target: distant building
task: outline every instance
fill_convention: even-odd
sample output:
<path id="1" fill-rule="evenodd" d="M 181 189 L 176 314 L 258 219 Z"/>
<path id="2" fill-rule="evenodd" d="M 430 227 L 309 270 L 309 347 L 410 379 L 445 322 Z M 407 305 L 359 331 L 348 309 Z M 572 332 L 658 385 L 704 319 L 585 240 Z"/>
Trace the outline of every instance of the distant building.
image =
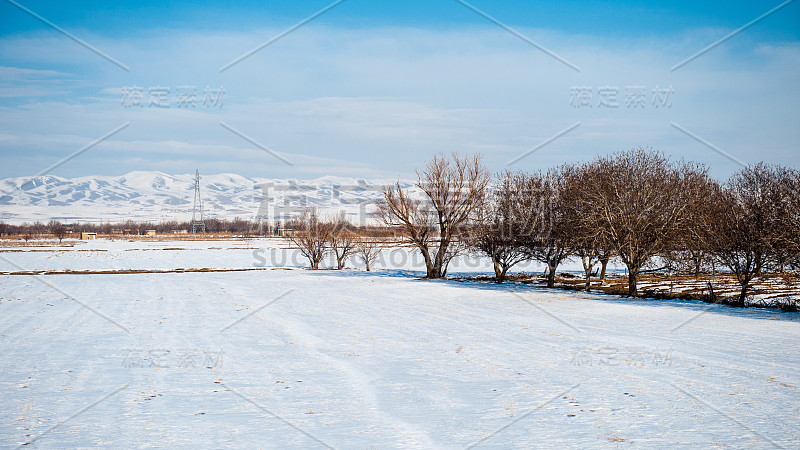
<path id="1" fill-rule="evenodd" d="M 93 240 L 97 238 L 97 233 L 95 232 L 81 232 L 80 235 L 80 239 L 83 240 Z"/>
<path id="2" fill-rule="evenodd" d="M 156 234 L 156 230 L 145 230 L 144 235 L 149 236 L 155 236 Z"/>
<path id="3" fill-rule="evenodd" d="M 274 235 L 276 236 L 283 237 L 293 236 L 294 234 L 294 230 L 290 228 L 284 228 L 280 226 L 277 226 L 274 231 Z"/>
<path id="4" fill-rule="evenodd" d="M 179 229 L 181 230 L 172 230 L 172 234 L 188 234 L 188 230 L 184 229 Z"/>

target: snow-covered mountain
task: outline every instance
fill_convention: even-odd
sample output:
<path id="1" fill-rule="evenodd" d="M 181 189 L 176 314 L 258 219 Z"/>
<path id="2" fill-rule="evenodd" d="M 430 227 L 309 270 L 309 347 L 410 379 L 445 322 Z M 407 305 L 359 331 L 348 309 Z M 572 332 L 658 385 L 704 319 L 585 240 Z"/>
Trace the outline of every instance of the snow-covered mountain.
<path id="1" fill-rule="evenodd" d="M 172 175 L 159 172 L 134 171 L 121 176 L 91 176 L 69 179 L 51 175 L 35 177 L 19 177 L 0 180 L 0 220 L 11 223 L 57 220 L 68 222 L 119 222 L 130 219 L 138 221 L 191 220 L 194 197 L 194 174 Z M 375 201 L 381 197 L 381 187 L 393 180 L 369 180 L 328 176 L 312 180 L 281 180 L 261 178 L 249 178 L 234 174 L 201 175 L 201 195 L 206 218 L 232 219 L 237 217 L 245 219 L 279 217 L 283 214 L 291 214 L 311 206 L 317 207 L 324 215 L 345 211 L 354 223 L 370 223 Z"/>

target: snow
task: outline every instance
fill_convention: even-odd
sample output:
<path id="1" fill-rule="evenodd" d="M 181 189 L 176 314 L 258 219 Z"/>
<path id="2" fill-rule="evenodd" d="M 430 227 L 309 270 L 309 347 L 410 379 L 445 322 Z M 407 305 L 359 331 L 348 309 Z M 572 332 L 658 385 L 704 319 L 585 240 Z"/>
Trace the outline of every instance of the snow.
<path id="1" fill-rule="evenodd" d="M 311 271 L 291 267 L 233 272 L 51 275 L 0 275 L 0 351 L 3 355 L 0 373 L 0 447 L 13 448 L 33 440 L 32 448 L 110 447 L 409 448 L 493 448 L 570 447 L 591 448 L 691 446 L 747 448 L 797 447 L 800 442 L 800 367 L 798 314 L 678 301 L 648 301 L 546 289 L 513 283 L 425 281 L 409 260 L 406 267 L 367 272 L 359 269 Z M 46 251 L 0 252 L 2 270 L 104 269 L 201 267 L 254 268 L 254 249 L 280 251 L 281 241 L 136 242 L 97 240 L 66 249 L 31 247 Z M 461 271 L 489 271 L 483 266 L 462 262 Z"/>
<path id="2" fill-rule="evenodd" d="M 64 246 L 50 245 L 38 246 L 33 240 L 27 247 L 21 240 L 19 245 L 0 248 L 0 255 L 8 255 L 21 268 L 53 271 L 76 270 L 176 269 L 281 267 L 294 268 L 310 267 L 307 260 L 287 239 L 269 238 L 206 240 L 182 240 L 178 239 L 158 240 L 139 239 L 131 240 L 120 238 L 111 240 L 107 239 L 64 241 Z M 418 253 L 408 248 L 383 248 L 378 258 L 373 264 L 376 269 L 424 270 L 424 261 Z M 454 260 L 450 266 L 450 274 L 471 274 L 492 272 L 491 263 L 487 258 L 469 257 Z M 545 266 L 535 262 L 525 262 L 514 267 L 515 271 L 523 270 L 541 273 Z M 21 270 L 0 258 L 0 272 L 11 272 Z M 322 266 L 336 267 L 335 259 L 330 253 Z M 348 267 L 365 267 L 357 258 L 350 258 Z M 564 270 L 576 267 L 577 263 L 563 265 Z"/>
<path id="3" fill-rule="evenodd" d="M 71 179 L 53 176 L 5 178 L 0 181 L 0 220 L 15 224 L 55 219 L 64 222 L 104 222 L 119 223 L 129 220 L 156 222 L 166 220 L 187 221 L 191 219 L 194 197 L 194 174 L 171 175 L 160 172 L 134 171 L 121 176 L 90 176 Z M 272 218 L 283 212 L 294 213 L 312 205 L 318 207 L 324 215 L 333 215 L 344 210 L 355 224 L 373 223 L 374 202 L 381 196 L 381 187 L 394 180 L 369 180 L 330 176 L 309 180 L 288 180 L 257 178 L 249 178 L 236 174 L 224 173 L 220 174 L 201 174 L 201 191 L 206 217 L 231 220 L 236 218 L 251 219 L 264 214 L 266 206 Z M 419 189 L 412 188 L 412 194 L 419 195 Z M 407 182 L 402 182 L 404 188 L 411 185 Z"/>

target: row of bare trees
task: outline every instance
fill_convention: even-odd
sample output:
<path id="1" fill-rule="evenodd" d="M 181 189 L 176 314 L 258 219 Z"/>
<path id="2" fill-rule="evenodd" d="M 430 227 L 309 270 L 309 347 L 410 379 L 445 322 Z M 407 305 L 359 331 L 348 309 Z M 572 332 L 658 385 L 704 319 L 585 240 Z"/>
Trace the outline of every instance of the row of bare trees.
<path id="1" fill-rule="evenodd" d="M 52 235 L 63 238 L 67 235 L 82 232 L 95 232 L 99 234 L 120 234 L 124 231 L 135 231 L 154 230 L 160 234 L 168 234 L 174 231 L 183 230 L 189 232 L 193 229 L 190 221 L 169 221 L 153 222 L 128 220 L 120 222 L 90 223 L 76 223 L 62 222 L 58 220 L 51 220 L 47 223 L 38 222 L 19 224 L 11 224 L 0 222 L 0 235 L 12 235 L 33 237 L 47 235 Z M 262 222 L 254 221 L 238 218 L 230 220 L 212 218 L 204 220 L 207 233 L 221 233 L 263 235 L 268 231 Z"/>
<path id="2" fill-rule="evenodd" d="M 708 210 L 699 215 L 714 224 L 707 227 L 699 227 L 695 241 L 698 248 L 712 255 L 735 275 L 742 289 L 737 303 L 743 306 L 747 290 L 755 278 L 766 272 L 781 272 L 787 269 L 800 269 L 800 171 L 792 168 L 759 164 L 742 170 L 734 174 L 724 187 L 715 186 L 714 194 L 707 203 Z"/>
<path id="3" fill-rule="evenodd" d="M 369 271 L 372 263 L 379 255 L 381 248 L 381 242 L 370 236 L 366 236 L 358 231 L 347 219 L 343 212 L 332 219 L 323 219 L 315 208 L 309 208 L 300 215 L 285 225 L 293 231 L 287 236 L 309 262 L 312 270 L 320 269 L 321 263 L 327 255 L 332 254 L 336 260 L 336 269 L 345 269 L 347 259 L 353 256 L 358 257 L 365 265 L 367 271 Z"/>
<path id="4" fill-rule="evenodd" d="M 629 295 L 636 296 L 639 277 L 645 271 L 682 269 L 697 274 L 719 264 L 734 274 L 742 287 L 738 302 L 742 305 L 753 280 L 765 271 L 800 269 L 800 170 L 763 164 L 743 168 L 723 184 L 710 176 L 707 167 L 691 162 L 676 162 L 651 149 L 641 148 L 598 157 L 590 162 L 564 165 L 544 172 L 503 172 L 490 189 L 490 175 L 478 156 L 435 156 L 417 176 L 417 183 L 409 189 L 398 182 L 385 188 L 379 211 L 384 224 L 399 228 L 406 240 L 420 252 L 426 264 L 427 278 L 445 277 L 450 259 L 468 250 L 476 250 L 492 259 L 497 282 L 503 282 L 509 269 L 522 261 L 535 260 L 547 266 L 547 286 L 554 286 L 557 267 L 568 258 L 580 259 L 584 268 L 587 290 L 595 267 L 600 264 L 600 280 L 604 278 L 608 261 L 615 256 L 627 267 Z"/>

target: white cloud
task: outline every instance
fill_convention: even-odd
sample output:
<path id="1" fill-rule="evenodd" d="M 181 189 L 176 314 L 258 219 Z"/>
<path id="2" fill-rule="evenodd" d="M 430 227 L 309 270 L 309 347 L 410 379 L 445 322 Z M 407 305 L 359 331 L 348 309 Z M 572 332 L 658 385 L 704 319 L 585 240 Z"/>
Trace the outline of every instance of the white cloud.
<path id="1" fill-rule="evenodd" d="M 10 137 L 0 140 L 0 152 L 9 163 L 0 172 L 0 177 L 11 176 L 27 162 L 74 150 L 127 121 L 132 124 L 104 145 L 126 155 L 124 168 L 92 150 L 81 156 L 85 164 L 62 168 L 66 176 L 86 175 L 88 169 L 111 174 L 156 167 L 186 172 L 180 165 L 205 165 L 251 176 L 301 176 L 305 173 L 368 174 L 372 176 L 406 176 L 437 151 L 483 152 L 494 170 L 504 169 L 506 162 L 579 121 L 581 126 L 516 164 L 514 168 L 533 169 L 640 145 L 651 145 L 674 155 L 706 162 L 722 177 L 736 168 L 735 164 L 668 125 L 674 121 L 746 161 L 759 159 L 799 165 L 795 104 L 800 87 L 800 47 L 795 43 L 754 43 L 743 34 L 672 73 L 670 67 L 719 37 L 720 30 L 695 30 L 685 35 L 629 41 L 582 36 L 566 36 L 544 30 L 520 30 L 581 68 L 580 74 L 500 29 L 491 26 L 447 31 L 394 28 L 348 30 L 309 26 L 296 31 L 220 74 L 219 68 L 281 30 L 220 33 L 163 30 L 121 40 L 99 37 L 90 41 L 132 68 L 126 73 L 68 40 L 31 36 L 0 41 L 0 57 L 16 66 L 1 72 L 0 96 L 6 90 L 30 99 L 0 107 L 0 133 Z M 223 108 L 185 110 L 174 107 L 175 88 L 182 85 L 225 87 Z M 124 108 L 120 103 L 122 86 L 169 86 L 172 108 Z M 289 168 L 219 125 L 220 119 L 297 163 Z M 593 88 L 593 108 L 576 108 L 571 105 L 570 87 L 583 86 Z M 645 108 L 625 108 L 625 87 L 643 85 L 648 92 Z M 605 86 L 618 87 L 620 108 L 597 108 L 597 88 Z M 674 88 L 671 108 L 656 108 L 651 101 L 654 86 Z"/>

